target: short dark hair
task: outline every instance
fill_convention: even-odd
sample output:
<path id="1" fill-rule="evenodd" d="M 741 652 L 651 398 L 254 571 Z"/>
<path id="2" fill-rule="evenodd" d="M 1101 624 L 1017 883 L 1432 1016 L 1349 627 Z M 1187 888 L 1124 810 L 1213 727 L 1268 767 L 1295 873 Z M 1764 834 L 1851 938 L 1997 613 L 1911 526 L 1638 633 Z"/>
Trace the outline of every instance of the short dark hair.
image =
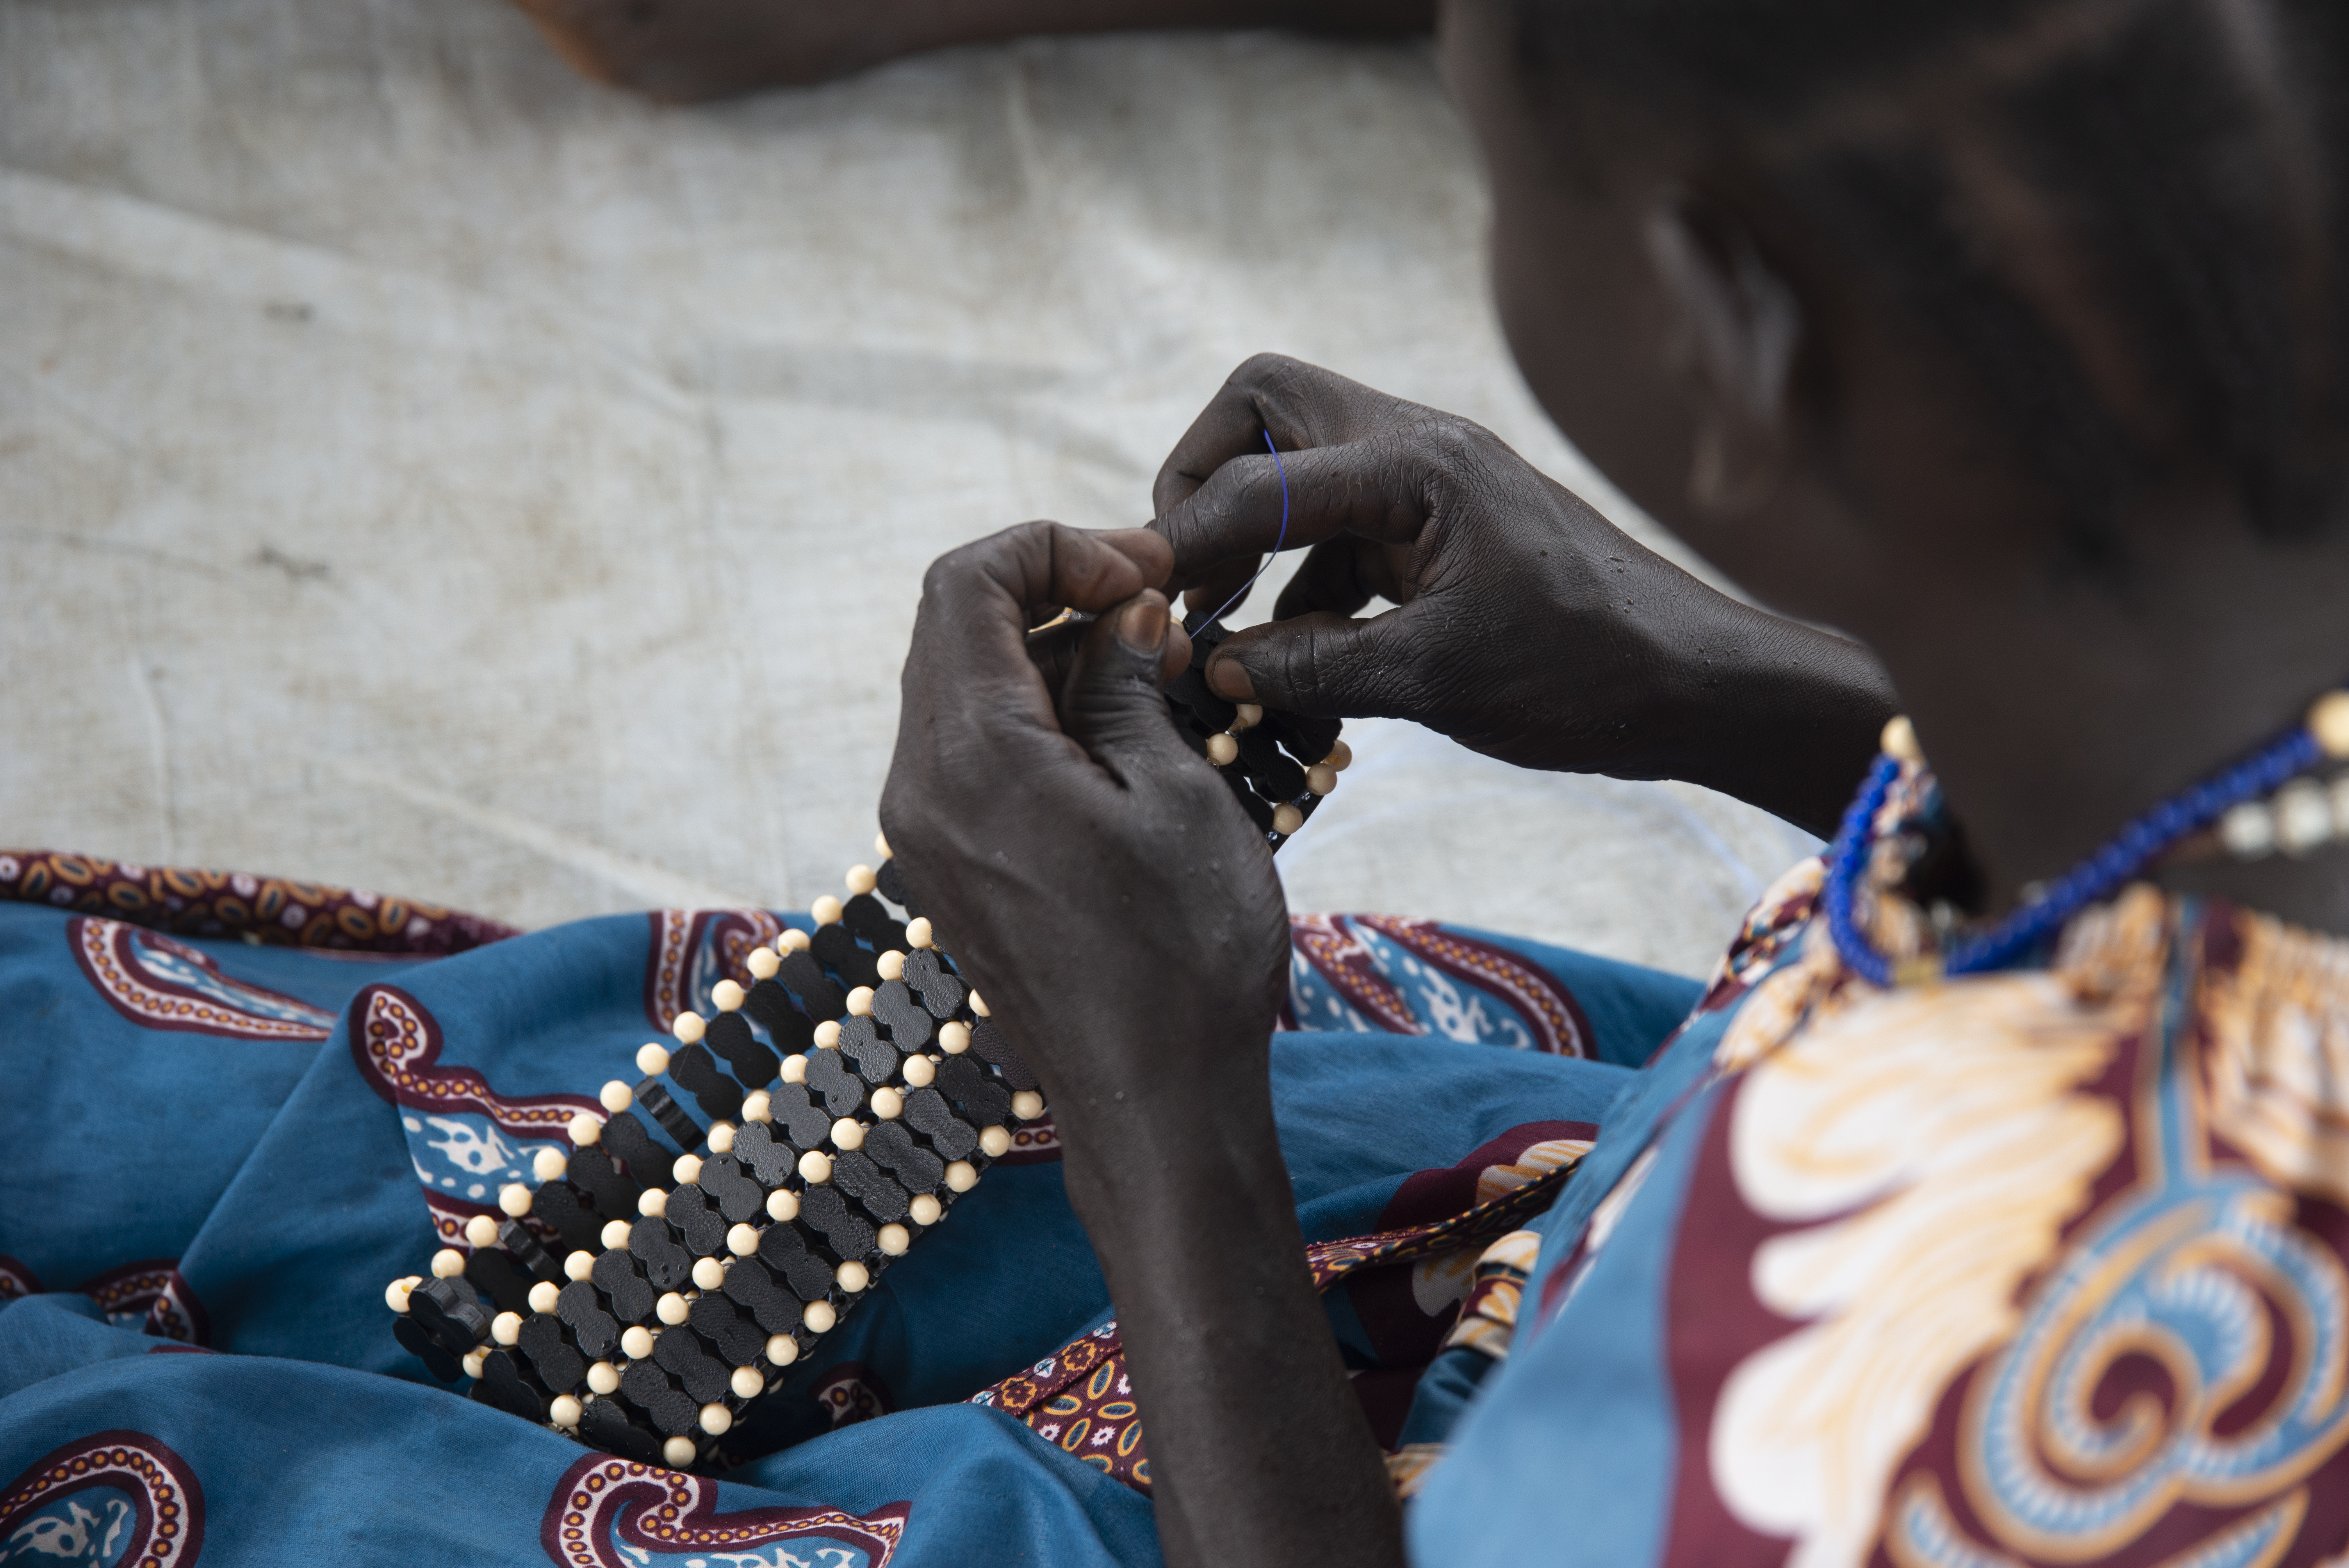
<path id="1" fill-rule="evenodd" d="M 1760 146 L 1771 179 L 1972 367 L 2028 457 L 2065 497 L 2077 542 L 2100 554 L 2116 545 L 2112 519 L 2133 490 L 2158 476 L 2199 470 L 2219 476 L 2261 534 L 2286 539 L 2324 529 L 2343 509 L 2349 450 L 2349 0 L 1512 0 L 1520 58 L 1537 83 L 1561 71 Z M 1961 151 L 2027 195 L 2125 351 L 2128 409 L 2119 406 L 2002 257 L 1958 157 Z"/>

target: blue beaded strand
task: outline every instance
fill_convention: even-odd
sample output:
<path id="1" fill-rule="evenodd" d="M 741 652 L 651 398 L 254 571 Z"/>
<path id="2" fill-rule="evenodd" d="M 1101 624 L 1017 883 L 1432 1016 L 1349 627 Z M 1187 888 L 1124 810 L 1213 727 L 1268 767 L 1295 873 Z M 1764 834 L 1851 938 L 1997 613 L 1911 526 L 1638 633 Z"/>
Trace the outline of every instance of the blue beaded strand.
<path id="1" fill-rule="evenodd" d="M 2039 899 L 1990 929 L 1955 943 L 1940 956 L 1943 975 L 1982 973 L 2009 966 L 2033 953 L 2084 908 L 2109 897 L 2168 847 L 2212 824 L 2238 804 L 2264 797 L 2323 761 L 2324 752 L 2306 726 L 2298 726 L 2235 766 L 2159 803 L 2127 824 L 2115 838 L 2047 886 Z M 1831 936 L 1847 967 L 1879 988 L 1894 983 L 1894 966 L 1857 928 L 1853 915 L 1857 892 L 1876 844 L 1875 822 L 1901 769 L 1898 758 L 1880 755 L 1844 818 L 1829 852 L 1822 899 Z"/>

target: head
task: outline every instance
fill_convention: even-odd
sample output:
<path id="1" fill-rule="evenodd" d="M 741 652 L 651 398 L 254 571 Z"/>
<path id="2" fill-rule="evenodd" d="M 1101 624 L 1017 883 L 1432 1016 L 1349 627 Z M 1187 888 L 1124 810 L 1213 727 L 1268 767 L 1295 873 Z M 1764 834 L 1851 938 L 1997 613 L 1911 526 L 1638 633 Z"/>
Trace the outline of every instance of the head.
<path id="1" fill-rule="evenodd" d="M 2323 0 L 1456 0 L 1445 18 L 1446 62 L 1486 153 L 1495 190 L 1495 280 L 1506 333 L 1533 389 L 1572 438 L 1645 507 L 1766 603 L 1866 638 L 1887 662 L 1961 810 L 2021 812 L 2053 789 L 2103 796 L 2083 810 L 2103 827 L 2287 721 L 2313 693 L 2349 674 L 2349 6 Z M 2011 809 L 1992 799 L 1994 774 L 2023 790 Z M 2022 844 L 2016 857 L 2062 856 L 2069 843 Z"/>

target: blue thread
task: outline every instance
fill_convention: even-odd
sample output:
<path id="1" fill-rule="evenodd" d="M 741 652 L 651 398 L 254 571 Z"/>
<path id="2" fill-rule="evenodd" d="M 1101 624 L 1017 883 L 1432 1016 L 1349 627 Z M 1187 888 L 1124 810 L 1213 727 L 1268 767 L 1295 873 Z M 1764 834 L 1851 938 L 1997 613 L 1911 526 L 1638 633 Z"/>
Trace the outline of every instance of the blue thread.
<path id="1" fill-rule="evenodd" d="M 1197 624 L 1203 628 L 1216 622 L 1249 593 L 1279 552 L 1283 545 L 1289 519 L 1289 492 L 1280 455 L 1268 430 L 1265 434 L 1265 443 L 1274 457 L 1281 488 L 1282 513 L 1278 535 L 1272 552 L 1265 557 L 1257 571 L 1216 613 Z"/>

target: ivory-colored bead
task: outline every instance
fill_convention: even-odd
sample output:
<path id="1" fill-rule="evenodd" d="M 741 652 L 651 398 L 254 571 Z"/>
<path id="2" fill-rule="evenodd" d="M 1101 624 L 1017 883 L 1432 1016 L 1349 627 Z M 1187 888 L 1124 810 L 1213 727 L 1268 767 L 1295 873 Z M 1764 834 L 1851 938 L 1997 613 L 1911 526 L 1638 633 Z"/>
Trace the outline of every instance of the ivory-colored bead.
<path id="1" fill-rule="evenodd" d="M 1903 763 L 1915 763 L 1922 760 L 1923 754 L 1912 722 L 1906 715 L 1897 715 L 1886 722 L 1880 734 L 1879 744 L 1882 752 Z"/>
<path id="2" fill-rule="evenodd" d="M 2333 834 L 2333 812 L 2324 787 L 2315 780 L 2303 779 L 2288 784 L 2273 798 L 2272 808 L 2278 841 L 2286 853 L 2300 857 L 2328 843 Z"/>
<path id="3" fill-rule="evenodd" d="M 780 959 L 771 948 L 761 946 L 752 949 L 747 959 L 747 966 L 756 980 L 772 979 L 780 970 Z"/>
<path id="4" fill-rule="evenodd" d="M 799 1349 L 794 1337 L 787 1333 L 779 1333 L 769 1336 L 764 1352 L 767 1360 L 780 1367 L 792 1364 L 798 1358 Z"/>
<path id="5" fill-rule="evenodd" d="M 640 1214 L 646 1217 L 659 1218 L 665 1214 L 667 1191 L 658 1188 L 648 1188 L 639 1194 L 638 1206 Z"/>
<path id="6" fill-rule="evenodd" d="M 851 990 L 846 998 L 846 1008 L 852 1016 L 869 1016 L 873 1008 L 875 994 L 872 987 L 860 985 Z"/>
<path id="7" fill-rule="evenodd" d="M 877 884 L 877 878 L 872 867 L 860 863 L 850 868 L 845 875 L 844 882 L 852 894 L 860 895 L 873 893 Z"/>
<path id="8" fill-rule="evenodd" d="M 808 1059 L 804 1054 L 794 1054 L 786 1057 L 781 1065 L 781 1077 L 782 1081 L 794 1084 L 804 1084 Z"/>
<path id="9" fill-rule="evenodd" d="M 894 1119 L 902 1114 L 904 1108 L 903 1097 L 897 1090 L 885 1087 L 874 1091 L 870 1102 L 870 1108 L 877 1119 L 884 1120 Z"/>
<path id="10" fill-rule="evenodd" d="M 616 1114 L 629 1109 L 633 1102 L 633 1088 L 623 1080 L 614 1079 L 606 1082 L 599 1092 L 599 1099 L 607 1111 Z"/>
<path id="11" fill-rule="evenodd" d="M 1011 1099 L 1011 1113 L 1023 1121 L 1031 1120 L 1042 1114 L 1044 1104 L 1042 1096 L 1036 1090 L 1021 1090 L 1014 1093 Z"/>
<path id="12" fill-rule="evenodd" d="M 698 1456 L 698 1446 L 688 1438 L 678 1436 L 667 1439 L 663 1446 L 663 1460 L 672 1470 L 681 1470 L 692 1464 Z"/>
<path id="13" fill-rule="evenodd" d="M 487 1346 L 477 1346 L 461 1358 L 461 1368 L 467 1377 L 478 1380 L 483 1376 L 488 1350 Z"/>
<path id="14" fill-rule="evenodd" d="M 812 904 L 810 913 L 815 923 L 820 926 L 832 924 L 841 920 L 843 911 L 843 902 L 830 894 L 818 897 Z"/>
<path id="15" fill-rule="evenodd" d="M 663 1294 L 656 1303 L 656 1315 L 664 1325 L 677 1326 L 686 1322 L 689 1313 L 689 1306 L 680 1293 L 671 1291 Z"/>
<path id="16" fill-rule="evenodd" d="M 705 1292 L 715 1291 L 722 1286 L 725 1277 L 725 1266 L 715 1257 L 703 1257 L 696 1260 L 691 1272 L 691 1278 L 698 1288 Z"/>
<path id="17" fill-rule="evenodd" d="M 771 1099 L 766 1090 L 756 1090 L 746 1096 L 743 1104 L 742 1114 L 746 1121 L 771 1122 Z M 804 1057 L 797 1057 L 801 1061 L 803 1065 Z"/>
<path id="18" fill-rule="evenodd" d="M 978 1140 L 981 1150 L 990 1158 L 999 1158 L 1009 1150 L 1011 1144 L 1011 1135 L 1007 1130 L 999 1126 L 991 1126 L 981 1130 Z"/>
<path id="19" fill-rule="evenodd" d="M 975 988 L 968 993 L 968 1003 L 971 1010 L 976 1016 L 982 1018 L 991 1017 L 991 1010 L 981 995 Z"/>
<path id="20" fill-rule="evenodd" d="M 720 979 L 712 986 L 712 1003 L 720 1012 L 735 1012 L 742 1006 L 746 995 L 743 986 L 730 977 Z"/>
<path id="21" fill-rule="evenodd" d="M 670 1054 L 667 1049 L 657 1043 L 648 1043 L 639 1047 L 634 1058 L 639 1072 L 647 1076 L 655 1076 L 667 1072 L 670 1061 Z M 679 1015 L 680 1018 L 693 1015 Z"/>
<path id="22" fill-rule="evenodd" d="M 1326 764 L 1315 764 L 1305 770 L 1306 784 L 1309 792 L 1317 797 L 1324 797 L 1333 792 L 1338 781 L 1337 771 Z"/>
<path id="23" fill-rule="evenodd" d="M 878 859 L 885 861 L 894 857 L 885 833 L 877 831 L 874 842 L 874 851 Z"/>
<path id="24" fill-rule="evenodd" d="M 761 1239 L 759 1230 L 746 1222 L 735 1224 L 728 1231 L 727 1243 L 729 1250 L 736 1256 L 747 1256 L 756 1252 Z"/>
<path id="25" fill-rule="evenodd" d="M 869 1271 L 864 1264 L 852 1259 L 840 1264 L 835 1274 L 835 1279 L 841 1289 L 851 1295 L 859 1294 L 870 1284 Z"/>
<path id="26" fill-rule="evenodd" d="M 941 1025 L 938 1033 L 939 1047 L 947 1055 L 960 1055 L 970 1047 L 971 1031 L 968 1026 L 957 1019 Z"/>
<path id="27" fill-rule="evenodd" d="M 904 952 L 893 949 L 880 954 L 875 960 L 875 968 L 884 981 L 902 980 L 905 955 Z"/>
<path id="28" fill-rule="evenodd" d="M 812 1032 L 813 1044 L 820 1048 L 836 1048 L 842 1028 L 837 1021 L 827 1019 L 816 1025 Z"/>
<path id="29" fill-rule="evenodd" d="M 706 1032 L 706 1023 L 697 1012 L 680 1011 L 672 1021 L 672 1034 L 682 1044 L 694 1044 L 702 1039 Z"/>
<path id="30" fill-rule="evenodd" d="M 2323 751 L 2331 758 L 2349 758 L 2349 690 L 2337 689 L 2324 693 L 2311 706 L 2306 721 L 2308 729 Z"/>
<path id="31" fill-rule="evenodd" d="M 499 1192 L 499 1208 L 510 1217 L 520 1218 L 531 1212 L 533 1195 L 531 1189 L 519 1182 L 507 1184 Z"/>
<path id="32" fill-rule="evenodd" d="M 968 1191 L 978 1182 L 978 1174 L 975 1167 L 966 1161 L 955 1161 L 947 1166 L 945 1174 L 946 1182 L 950 1191 L 960 1194 Z"/>
<path id="33" fill-rule="evenodd" d="M 832 1139 L 836 1148 L 844 1150 L 860 1150 L 864 1138 L 864 1129 L 862 1124 L 851 1118 L 843 1118 L 835 1121 L 831 1130 Z"/>
<path id="34" fill-rule="evenodd" d="M 1228 766 L 1237 758 L 1239 751 L 1237 740 L 1229 734 L 1221 733 L 1209 737 L 1206 744 L 1206 754 L 1211 764 L 1219 767 Z"/>
<path id="35" fill-rule="evenodd" d="M 929 1057 L 915 1056 L 907 1058 L 903 1066 L 902 1074 L 907 1085 L 916 1088 L 926 1087 L 935 1079 L 936 1064 Z"/>
<path id="36" fill-rule="evenodd" d="M 626 1247 L 628 1242 L 631 1227 L 627 1221 L 620 1219 L 615 1219 L 606 1222 L 601 1233 L 601 1241 L 605 1250 L 615 1250 Z"/>
<path id="37" fill-rule="evenodd" d="M 385 1298 L 387 1306 L 395 1313 L 405 1314 L 409 1310 L 409 1295 L 415 1285 L 420 1283 L 420 1276 L 407 1276 L 391 1282 L 386 1286 Z"/>
<path id="38" fill-rule="evenodd" d="M 765 1210 L 772 1219 L 781 1222 L 797 1218 L 800 1204 L 796 1194 L 788 1189 L 779 1189 L 769 1195 Z"/>
<path id="39" fill-rule="evenodd" d="M 533 1160 L 533 1174 L 541 1182 L 560 1180 L 567 1173 L 567 1158 L 558 1150 L 549 1147 L 536 1150 Z"/>
<path id="40" fill-rule="evenodd" d="M 828 1302 L 817 1301 L 807 1305 L 803 1311 L 803 1323 L 813 1332 L 821 1334 L 830 1331 L 837 1323 L 837 1312 Z"/>
<path id="41" fill-rule="evenodd" d="M 2240 859 L 2257 859 L 2270 853 L 2275 846 L 2276 830 L 2273 815 L 2263 803 L 2245 802 L 2230 809 L 2221 817 L 2219 827 L 2220 840 L 2229 853 Z"/>
<path id="42" fill-rule="evenodd" d="M 430 1272 L 437 1278 L 452 1278 L 461 1276 L 466 1260 L 464 1253 L 452 1248 L 443 1248 L 435 1253 L 430 1264 Z"/>
<path id="43" fill-rule="evenodd" d="M 498 1238 L 498 1222 L 486 1215 L 475 1215 L 467 1222 L 463 1232 L 466 1242 L 477 1250 L 494 1246 Z"/>
<path id="44" fill-rule="evenodd" d="M 907 924 L 907 940 L 912 946 L 918 949 L 926 949 L 932 946 L 934 942 L 934 931 L 931 921 L 926 917 L 917 917 Z"/>
<path id="45" fill-rule="evenodd" d="M 574 1116 L 566 1130 L 574 1147 L 583 1148 L 594 1146 L 599 1140 L 603 1122 L 591 1113 L 582 1111 Z"/>
<path id="46" fill-rule="evenodd" d="M 707 1136 L 707 1142 L 713 1154 L 722 1154 L 730 1152 L 736 1135 L 736 1130 L 732 1124 L 721 1119 L 713 1123 Z"/>
<path id="47" fill-rule="evenodd" d="M 528 1293 L 528 1302 L 533 1313 L 546 1314 L 556 1311 L 559 1288 L 550 1282 L 541 1281 L 533 1284 Z"/>
<path id="48" fill-rule="evenodd" d="M 1350 747 L 1341 739 L 1333 744 L 1332 749 L 1324 760 L 1324 764 L 1340 772 L 1345 771 L 1353 758 Z"/>
<path id="49" fill-rule="evenodd" d="M 1305 819 L 1300 810 L 1293 804 L 1284 802 L 1275 807 L 1273 814 L 1273 830 L 1285 837 L 1298 832 L 1303 824 Z"/>
<path id="50" fill-rule="evenodd" d="M 563 1267 L 565 1277 L 573 1281 L 587 1280 L 591 1275 L 595 1258 L 594 1254 L 585 1250 L 574 1250 L 564 1256 Z"/>
<path id="51" fill-rule="evenodd" d="M 876 1244 L 885 1254 L 895 1256 L 904 1255 L 910 1244 L 910 1234 L 902 1224 L 893 1222 L 882 1226 L 876 1235 Z"/>
<path id="52" fill-rule="evenodd" d="M 1253 728 L 1262 721 L 1263 710 L 1261 705 L 1251 702 L 1243 702 L 1236 705 L 1235 717 L 1228 727 L 1232 732 L 1241 732 Z"/>
<path id="53" fill-rule="evenodd" d="M 909 1206 L 909 1215 L 917 1224 L 927 1227 L 937 1223 L 943 1213 L 943 1206 L 933 1194 L 922 1193 L 914 1197 Z"/>
<path id="54" fill-rule="evenodd" d="M 757 1397 L 765 1387 L 765 1377 L 756 1367 L 746 1366 L 735 1369 L 730 1381 L 730 1387 L 737 1397 L 747 1400 Z"/>
<path id="55" fill-rule="evenodd" d="M 500 1313 L 492 1320 L 491 1334 L 493 1342 L 502 1346 L 512 1346 L 518 1343 L 519 1334 L 523 1320 L 519 1314 L 509 1311 Z"/>
<path id="56" fill-rule="evenodd" d="M 567 1430 L 577 1428 L 584 1412 L 581 1401 L 572 1395 L 563 1393 L 551 1401 L 549 1408 L 549 1419 L 553 1425 Z"/>
<path id="57" fill-rule="evenodd" d="M 808 934 L 796 928 L 788 928 L 776 937 L 775 947 L 779 954 L 788 954 L 794 951 L 805 950 L 811 946 L 811 939 Z"/>
<path id="58" fill-rule="evenodd" d="M 655 1346 L 655 1336 L 642 1325 L 635 1325 L 624 1331 L 621 1336 L 621 1349 L 632 1361 L 648 1358 L 653 1353 Z"/>
<path id="59" fill-rule="evenodd" d="M 620 1384 L 619 1371 L 607 1360 L 599 1360 L 589 1367 L 586 1376 L 586 1383 L 591 1391 L 600 1396 L 608 1396 L 617 1391 Z"/>
<path id="60" fill-rule="evenodd" d="M 804 1181 L 812 1185 L 821 1184 L 829 1181 L 832 1171 L 832 1161 L 821 1150 L 811 1150 L 803 1153 L 798 1164 L 799 1173 Z"/>
<path id="61" fill-rule="evenodd" d="M 678 1157 L 672 1164 L 672 1175 L 675 1181 L 680 1185 L 698 1182 L 701 1169 L 701 1161 L 698 1156 L 688 1153 Z"/>

